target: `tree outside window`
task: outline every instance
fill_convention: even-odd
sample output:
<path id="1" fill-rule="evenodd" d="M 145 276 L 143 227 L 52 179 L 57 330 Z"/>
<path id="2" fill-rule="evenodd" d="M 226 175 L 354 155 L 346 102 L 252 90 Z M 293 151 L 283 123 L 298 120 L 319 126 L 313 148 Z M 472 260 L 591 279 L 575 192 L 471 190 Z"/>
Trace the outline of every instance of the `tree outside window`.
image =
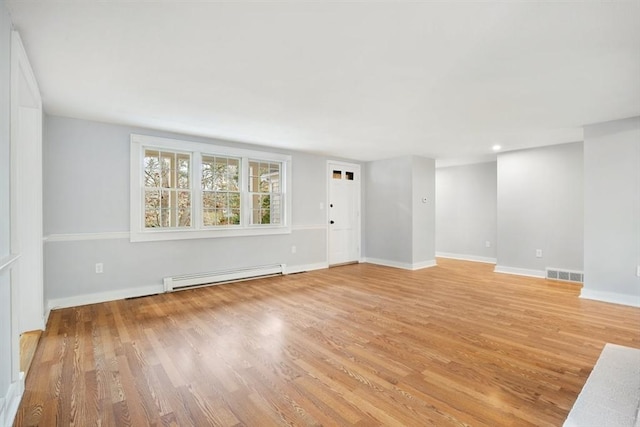
<path id="1" fill-rule="evenodd" d="M 146 149 L 144 156 L 144 195 L 145 213 L 144 220 L 145 228 L 152 228 L 191 227 L 191 190 L 190 177 L 191 157 L 190 153 L 170 152 L 150 149 Z"/>

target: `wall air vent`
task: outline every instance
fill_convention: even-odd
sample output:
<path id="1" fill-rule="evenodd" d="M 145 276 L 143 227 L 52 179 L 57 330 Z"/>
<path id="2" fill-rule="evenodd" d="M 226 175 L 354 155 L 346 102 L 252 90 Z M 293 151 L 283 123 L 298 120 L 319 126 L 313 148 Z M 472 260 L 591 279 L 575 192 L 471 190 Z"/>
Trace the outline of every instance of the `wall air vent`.
<path id="1" fill-rule="evenodd" d="M 569 275 L 569 281 L 580 282 L 584 282 L 583 275 L 582 273 L 576 273 L 570 272 Z"/>
<path id="2" fill-rule="evenodd" d="M 546 278 L 549 279 L 556 280 L 573 282 L 582 283 L 584 282 L 584 276 L 583 272 L 563 269 L 555 268 L 546 268 Z"/>

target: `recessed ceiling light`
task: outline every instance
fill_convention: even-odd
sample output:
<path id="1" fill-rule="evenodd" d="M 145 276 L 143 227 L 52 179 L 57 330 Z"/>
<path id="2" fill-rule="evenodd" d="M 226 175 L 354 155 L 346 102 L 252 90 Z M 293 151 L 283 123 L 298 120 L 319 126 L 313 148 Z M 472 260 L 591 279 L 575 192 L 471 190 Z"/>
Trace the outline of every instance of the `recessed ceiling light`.
<path id="1" fill-rule="evenodd" d="M 497 151 L 501 150 L 502 147 L 500 145 L 496 144 L 497 145 L 493 145 L 492 149 L 494 150 L 492 151 Z"/>

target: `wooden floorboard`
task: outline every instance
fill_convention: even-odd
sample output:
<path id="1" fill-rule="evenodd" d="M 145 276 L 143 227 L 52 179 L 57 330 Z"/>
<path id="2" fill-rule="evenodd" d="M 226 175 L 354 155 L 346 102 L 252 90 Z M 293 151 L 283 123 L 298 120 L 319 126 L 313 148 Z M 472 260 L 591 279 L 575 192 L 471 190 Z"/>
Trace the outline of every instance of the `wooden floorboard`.
<path id="1" fill-rule="evenodd" d="M 43 332 L 39 330 L 34 331 L 29 331 L 25 332 L 20 335 L 20 371 L 27 375 L 37 348 L 39 340 Z"/>
<path id="2" fill-rule="evenodd" d="M 580 299 L 580 285 L 493 273 L 493 265 L 440 259 L 437 267 L 414 272 L 366 264 L 348 265 L 324 270 L 52 311 L 34 357 L 15 425 L 138 426 L 289 426 L 379 426 L 561 426 L 606 342 L 640 348 L 640 309 Z"/>

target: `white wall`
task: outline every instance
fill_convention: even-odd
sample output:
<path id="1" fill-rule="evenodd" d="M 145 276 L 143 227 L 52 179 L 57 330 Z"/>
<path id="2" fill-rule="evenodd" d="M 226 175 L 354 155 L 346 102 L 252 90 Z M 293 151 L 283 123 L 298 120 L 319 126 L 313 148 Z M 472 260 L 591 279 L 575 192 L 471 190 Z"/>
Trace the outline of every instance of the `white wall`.
<path id="1" fill-rule="evenodd" d="M 438 256 L 441 256 L 496 263 L 497 217 L 497 162 L 492 162 L 440 168 L 436 169 L 436 249 Z M 486 248 L 486 242 L 491 246 Z"/>
<path id="2" fill-rule="evenodd" d="M 583 297 L 631 305 L 640 306 L 640 278 L 636 274 L 636 270 L 640 264 L 640 117 L 585 126 L 584 157 L 585 184 L 584 189 L 585 214 L 584 219 L 584 265 L 585 281 L 581 296 Z"/>
<path id="3" fill-rule="evenodd" d="M 16 264 L 12 255 L 11 240 L 11 167 L 10 142 L 11 107 L 10 103 L 11 83 L 11 38 L 12 24 L 4 0 L 0 0 L 0 426 L 6 426 L 12 425 L 24 388 L 24 378 L 19 372 L 19 331 L 18 310 L 19 300 L 17 299 L 18 285 L 16 278 Z"/>
<path id="4" fill-rule="evenodd" d="M 0 0 L 0 265 L 4 264 L 10 253 L 10 111 L 10 48 L 11 22 L 3 0 Z M 6 398 L 12 382 L 12 368 L 11 355 L 12 341 L 11 318 L 10 273 L 8 267 L 0 269 L 0 425 L 4 425 L 6 414 Z"/>
<path id="5" fill-rule="evenodd" d="M 546 266 L 577 271 L 583 271 L 583 144 L 579 142 L 504 153 L 497 156 L 497 271 L 538 276 L 544 276 Z M 543 258 L 536 258 L 536 249 L 542 249 Z"/>
<path id="6" fill-rule="evenodd" d="M 366 236 L 365 243 L 365 259 L 370 262 L 411 269 L 435 265 L 435 207 L 434 203 L 435 183 L 435 160 L 414 156 L 407 156 L 398 158 L 367 162 L 364 176 L 365 186 L 365 208 L 364 212 Z M 421 201 L 422 197 L 427 197 L 430 201 L 425 205 Z"/>
<path id="7" fill-rule="evenodd" d="M 46 116 L 44 132 L 44 176 L 45 252 L 45 298 L 52 307 L 145 294 L 162 290 L 162 277 L 180 274 L 214 271 L 222 269 L 278 263 L 286 264 L 288 270 L 320 268 L 327 264 L 326 211 L 319 206 L 326 201 L 326 157 L 292 152 L 293 195 L 292 218 L 293 233 L 284 235 L 202 239 L 162 242 L 129 243 L 129 135 L 135 133 L 249 148 L 257 147 L 203 138 L 190 137 L 143 129 L 58 117 Z M 104 274 L 96 274 L 94 265 L 99 262 L 104 263 Z M 294 244 L 297 248 L 295 255 L 290 252 Z"/>
<path id="8" fill-rule="evenodd" d="M 3 0 L 0 0 L 0 163 L 0 258 L 9 254 L 10 250 L 10 57 L 11 35 L 11 22 Z"/>

